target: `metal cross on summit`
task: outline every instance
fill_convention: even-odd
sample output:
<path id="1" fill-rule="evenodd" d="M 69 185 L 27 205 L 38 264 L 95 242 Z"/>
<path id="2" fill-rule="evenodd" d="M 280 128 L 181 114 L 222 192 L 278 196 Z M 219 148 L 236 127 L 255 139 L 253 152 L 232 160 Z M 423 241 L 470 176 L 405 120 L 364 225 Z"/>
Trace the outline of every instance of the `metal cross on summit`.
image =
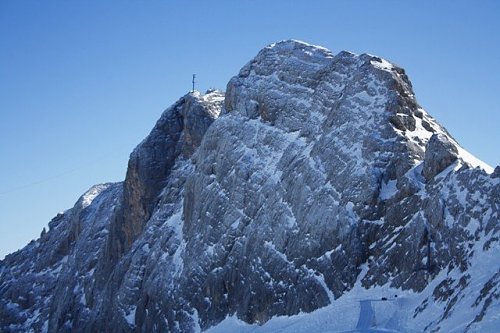
<path id="1" fill-rule="evenodd" d="M 193 74 L 192 77 L 192 92 L 196 91 L 195 90 L 195 82 L 196 74 Z"/>

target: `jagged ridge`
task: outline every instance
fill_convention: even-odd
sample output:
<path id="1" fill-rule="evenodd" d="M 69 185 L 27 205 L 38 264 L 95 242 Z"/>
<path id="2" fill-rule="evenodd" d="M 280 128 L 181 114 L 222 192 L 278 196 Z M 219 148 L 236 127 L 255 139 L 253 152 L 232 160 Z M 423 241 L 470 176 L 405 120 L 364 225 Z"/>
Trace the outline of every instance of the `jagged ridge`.
<path id="1" fill-rule="evenodd" d="M 132 152 L 125 182 L 96 188 L 84 197 L 85 207 L 76 206 L 54 220 L 48 233 L 19 252 L 6 258 L 0 269 L 2 302 L 0 312 L 4 330 L 95 331 L 191 331 L 208 328 L 233 314 L 248 322 L 264 323 L 274 316 L 309 312 L 350 296 L 354 290 L 378 286 L 408 290 L 408 295 L 417 295 L 422 302 L 407 309 L 415 312 L 398 329 L 447 329 L 458 321 L 468 328 L 495 323 L 494 310 L 499 307 L 495 266 L 485 271 L 476 258 L 498 255 L 499 172 L 471 168 L 481 164 L 465 152 L 447 132 L 418 105 L 404 70 L 378 57 L 342 52 L 334 56 L 330 51 L 296 41 L 284 41 L 266 47 L 228 83 L 225 100 L 220 92 L 187 94 L 164 113 L 149 136 Z M 39 267 L 30 259 L 34 252 L 48 264 Z M 427 306 L 436 301 L 439 312 Z M 37 286 L 29 298 L 31 285 Z M 466 315 L 460 310 L 472 308 Z"/>

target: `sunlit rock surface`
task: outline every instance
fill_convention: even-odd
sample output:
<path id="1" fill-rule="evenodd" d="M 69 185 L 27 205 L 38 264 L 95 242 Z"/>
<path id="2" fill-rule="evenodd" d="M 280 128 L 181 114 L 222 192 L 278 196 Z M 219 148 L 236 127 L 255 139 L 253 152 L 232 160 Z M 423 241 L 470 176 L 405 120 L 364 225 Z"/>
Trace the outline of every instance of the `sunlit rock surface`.
<path id="1" fill-rule="evenodd" d="M 40 238 L 0 263 L 0 326 L 5 332 L 34 331 L 193 332 L 207 329 L 232 316 L 249 323 L 273 323 L 272 318 L 333 308 L 353 297 L 384 297 L 386 291 L 403 293 L 408 301 L 399 307 L 406 314 L 388 327 L 396 331 L 473 330 L 498 326 L 499 236 L 500 178 L 492 169 L 465 151 L 417 102 L 404 69 L 371 54 L 358 55 L 343 51 L 336 55 L 325 49 L 296 41 L 283 41 L 266 47 L 228 82 L 226 92 L 189 93 L 164 112 L 149 136 L 131 153 L 125 183 L 98 185 L 89 190 L 74 207 L 57 216 Z M 334 311 L 330 314 L 342 322 L 342 315 Z"/>

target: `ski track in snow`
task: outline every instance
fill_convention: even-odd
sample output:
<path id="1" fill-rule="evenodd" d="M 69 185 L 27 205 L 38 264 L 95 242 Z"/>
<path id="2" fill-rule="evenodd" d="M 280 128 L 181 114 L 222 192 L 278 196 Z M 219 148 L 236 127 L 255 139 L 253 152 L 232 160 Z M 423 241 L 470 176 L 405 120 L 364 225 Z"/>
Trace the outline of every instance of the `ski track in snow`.
<path id="1" fill-rule="evenodd" d="M 247 324 L 234 317 L 227 317 L 223 322 L 216 326 L 205 331 L 207 333 L 222 333 L 226 332 L 243 333 L 284 333 L 288 332 L 301 333 L 307 333 L 311 332 L 322 333 L 328 333 L 332 332 L 343 333 L 365 333 L 390 332 L 394 333 L 403 332 L 415 332 L 405 327 L 392 327 L 395 323 L 399 322 L 398 314 L 399 308 L 405 301 L 398 303 L 396 298 L 387 300 L 375 299 L 367 299 L 357 300 L 353 299 L 346 301 L 340 300 L 341 305 L 333 304 L 324 308 L 309 314 L 302 313 L 295 316 L 274 318 L 269 322 L 261 326 Z M 377 325 L 377 313 L 381 318 L 381 325 Z M 393 311 L 389 310 L 393 307 Z M 377 304 L 375 307 L 373 303 Z"/>

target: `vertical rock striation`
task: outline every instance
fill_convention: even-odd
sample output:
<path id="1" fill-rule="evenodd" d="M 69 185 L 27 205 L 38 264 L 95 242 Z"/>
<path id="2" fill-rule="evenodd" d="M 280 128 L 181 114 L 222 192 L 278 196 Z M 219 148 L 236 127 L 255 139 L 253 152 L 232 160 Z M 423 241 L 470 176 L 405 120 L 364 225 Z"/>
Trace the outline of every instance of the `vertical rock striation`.
<path id="1" fill-rule="evenodd" d="M 325 49 L 293 40 L 273 44 L 260 51 L 228 84 L 225 96 L 217 91 L 187 94 L 165 111 L 149 135 L 131 154 L 125 182 L 94 187 L 73 208 L 55 218 L 46 234 L 0 263 L 0 319 L 2 331 L 47 330 L 53 332 L 77 331 L 148 332 L 189 332 L 207 329 L 232 314 L 249 323 L 264 323 L 274 316 L 314 311 L 350 294 L 357 282 L 366 288 L 378 286 L 408 290 L 424 299 L 407 317 L 406 327 L 428 331 L 451 328 L 456 322 L 472 331 L 484 323 L 495 323 L 494 308 L 498 306 L 498 271 L 492 263 L 499 250 L 500 179 L 497 173 L 464 151 L 444 129 L 418 105 L 405 70 L 387 61 L 368 54 L 358 55 L 343 51 L 336 55 Z M 468 317 L 460 315 L 459 309 L 470 309 Z"/>
<path id="2" fill-rule="evenodd" d="M 223 99 L 223 94 L 217 91 L 212 91 L 203 97 L 197 92 L 185 95 L 163 114 L 147 138 L 136 147 L 130 156 L 124 185 L 123 208 L 119 215 L 111 226 L 112 230 L 109 255 L 118 258 L 125 252 L 142 232 L 146 224 L 159 200 L 159 195 L 167 183 L 172 169 L 179 156 L 189 158 L 200 143 L 203 135 L 213 121 L 218 117 Z"/>

